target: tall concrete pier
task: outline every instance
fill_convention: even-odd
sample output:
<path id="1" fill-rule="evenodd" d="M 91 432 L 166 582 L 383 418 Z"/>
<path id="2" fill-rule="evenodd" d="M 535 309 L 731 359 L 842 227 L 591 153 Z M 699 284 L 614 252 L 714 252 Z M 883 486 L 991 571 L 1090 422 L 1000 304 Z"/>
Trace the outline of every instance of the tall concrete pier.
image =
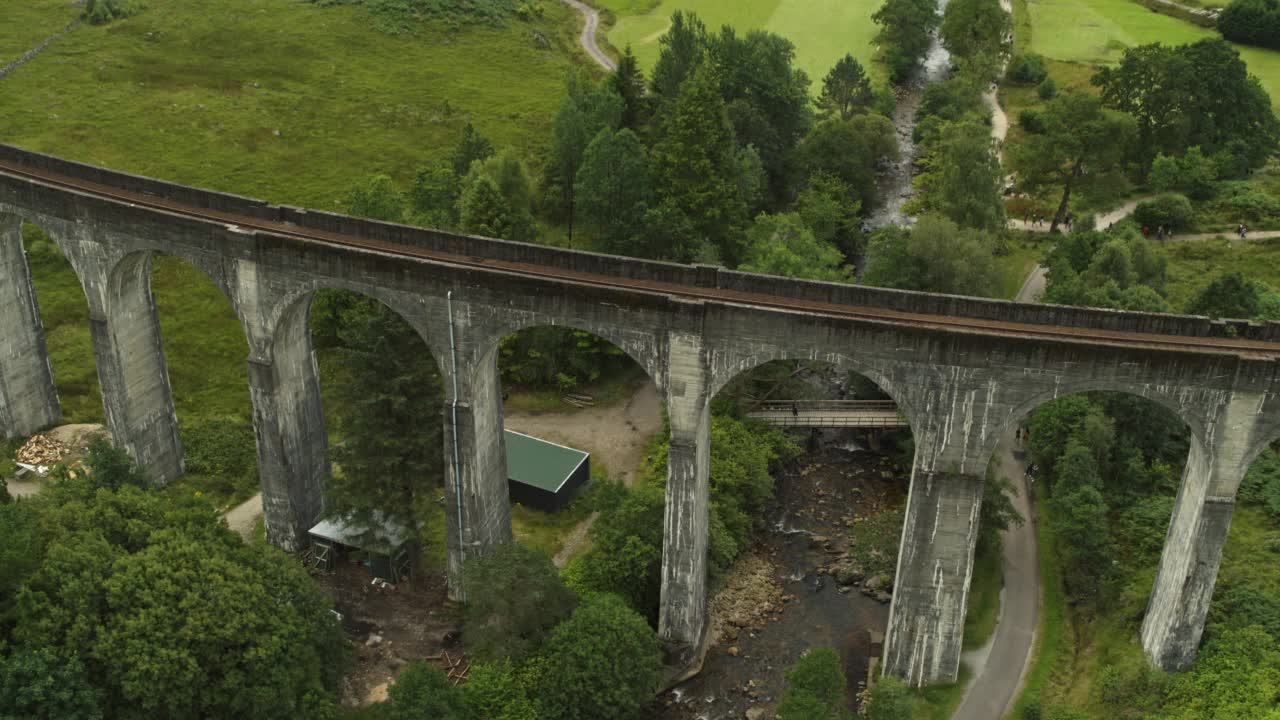
<path id="1" fill-rule="evenodd" d="M 244 326 L 268 540 L 296 550 L 322 511 L 327 469 L 324 417 L 308 322 L 311 296 L 322 288 L 350 290 L 377 299 L 405 318 L 424 339 L 445 378 L 444 436 L 450 594 L 465 599 L 460 573 L 467 560 L 511 540 L 497 357 L 500 339 L 525 327 L 558 326 L 589 331 L 617 345 L 649 373 L 665 398 L 671 427 L 659 633 L 674 663 L 695 658 L 706 633 L 710 399 L 735 376 L 774 359 L 812 359 L 867 376 L 891 396 L 915 433 L 916 451 L 884 659 L 885 671 L 916 685 L 954 681 L 957 673 L 985 471 L 1000 436 L 1041 403 L 1075 392 L 1112 391 L 1142 396 L 1169 409 L 1191 428 L 1192 448 L 1141 636 L 1151 660 L 1168 669 L 1185 668 L 1195 656 L 1239 483 L 1251 461 L 1280 434 L 1276 362 L 1280 355 L 1280 325 L 1025 304 L 784 279 L 692 266 L 626 259 L 392 225 L 288 207 L 117 173 L 0 145 L 0 433 L 20 436 L 56 421 L 59 415 L 35 299 L 19 236 L 22 218 L 42 226 L 66 254 L 85 288 L 108 423 L 114 435 L 163 482 L 181 473 L 182 457 L 149 281 L 149 259 L 158 252 L 176 255 L 204 271 L 227 296 Z"/>

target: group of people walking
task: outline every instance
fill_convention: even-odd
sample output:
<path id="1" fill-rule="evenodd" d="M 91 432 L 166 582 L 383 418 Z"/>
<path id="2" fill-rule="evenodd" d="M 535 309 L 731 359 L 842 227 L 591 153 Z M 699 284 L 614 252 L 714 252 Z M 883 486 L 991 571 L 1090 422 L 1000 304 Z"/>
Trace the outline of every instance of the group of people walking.
<path id="1" fill-rule="evenodd" d="M 1156 228 L 1156 239 L 1159 241 L 1163 241 L 1167 239 L 1172 239 L 1173 235 L 1171 228 L 1167 229 L 1162 224 Z M 1143 226 L 1142 231 L 1144 238 L 1150 237 L 1151 230 L 1150 230 L 1149 226 Z"/>

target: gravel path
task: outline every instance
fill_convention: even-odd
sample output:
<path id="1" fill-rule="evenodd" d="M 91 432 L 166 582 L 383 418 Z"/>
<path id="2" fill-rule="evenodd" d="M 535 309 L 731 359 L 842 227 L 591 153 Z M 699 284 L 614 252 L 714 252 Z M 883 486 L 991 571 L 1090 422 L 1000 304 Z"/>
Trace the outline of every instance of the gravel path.
<path id="1" fill-rule="evenodd" d="M 224 517 L 231 530 L 237 533 L 247 542 L 252 542 L 256 519 L 263 514 L 262 505 L 262 494 L 258 493 L 248 500 L 227 512 Z"/>
<path id="2" fill-rule="evenodd" d="M 600 20 L 599 12 L 595 9 L 578 0 L 562 0 L 563 3 L 576 10 L 585 17 L 585 24 L 579 40 L 582 47 L 593 60 L 608 71 L 616 70 L 617 66 L 615 61 L 598 46 L 596 38 Z"/>

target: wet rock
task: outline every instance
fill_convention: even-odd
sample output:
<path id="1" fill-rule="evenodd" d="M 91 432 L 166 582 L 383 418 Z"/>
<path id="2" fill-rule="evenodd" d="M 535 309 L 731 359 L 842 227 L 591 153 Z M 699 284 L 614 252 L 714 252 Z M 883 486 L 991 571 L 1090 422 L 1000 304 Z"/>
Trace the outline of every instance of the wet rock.
<path id="1" fill-rule="evenodd" d="M 839 566 L 835 569 L 834 576 L 837 582 L 841 585 L 847 586 L 856 584 L 864 578 L 864 571 L 859 567 L 850 564 Z"/>
<path id="2" fill-rule="evenodd" d="M 827 544 L 830 540 L 825 535 L 810 535 L 809 543 L 810 547 L 819 547 Z"/>
<path id="3" fill-rule="evenodd" d="M 878 574 L 866 580 L 864 584 L 864 589 L 873 592 L 877 592 L 889 586 L 890 581 L 884 574 Z"/>
<path id="4" fill-rule="evenodd" d="M 875 599 L 883 604 L 887 604 L 891 601 L 892 597 L 890 593 L 881 591 L 875 594 Z"/>
<path id="5" fill-rule="evenodd" d="M 763 720 L 766 715 L 766 710 L 762 708 L 754 707 L 746 710 L 744 716 L 746 720 Z"/>

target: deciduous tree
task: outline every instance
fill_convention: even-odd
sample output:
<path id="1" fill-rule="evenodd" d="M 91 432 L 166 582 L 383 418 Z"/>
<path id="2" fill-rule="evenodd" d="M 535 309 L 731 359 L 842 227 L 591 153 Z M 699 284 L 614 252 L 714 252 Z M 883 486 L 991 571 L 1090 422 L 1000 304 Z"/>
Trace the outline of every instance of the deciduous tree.
<path id="1" fill-rule="evenodd" d="M 847 684 L 839 653 L 831 647 L 812 648 L 786 672 L 787 687 L 783 694 L 778 710 L 778 720 L 843 720 L 852 716 L 843 708 L 845 688 Z"/>
<path id="2" fill-rule="evenodd" d="M 380 709 L 378 717 L 385 720 L 421 720 L 425 718 L 436 720 L 472 720 L 464 699 L 463 692 L 452 686 L 442 671 L 424 661 L 419 660 L 409 664 L 388 689 L 387 700 Z"/>
<path id="3" fill-rule="evenodd" d="M 760 214 L 747 234 L 747 247 L 741 269 L 746 271 L 800 278 L 844 282 L 851 279 L 852 273 L 839 249 L 832 244 L 817 239 L 797 214 L 766 215 Z"/>
<path id="4" fill-rule="evenodd" d="M 1104 105 L 1134 115 L 1137 124 L 1139 157 L 1145 166 L 1159 152 L 1174 154 L 1196 145 L 1209 155 L 1244 151 L 1246 165 L 1256 168 L 1274 153 L 1280 138 L 1280 125 L 1273 111 L 1270 97 L 1230 44 L 1220 39 L 1206 39 L 1185 46 L 1167 47 L 1157 43 L 1127 49 L 1118 66 L 1102 68 L 1092 79 L 1100 87 Z"/>
<path id="5" fill-rule="evenodd" d="M 872 15 L 872 19 L 880 28 L 875 40 L 881 47 L 895 82 L 901 82 L 907 77 L 930 46 L 932 33 L 940 23 L 937 0 L 888 0 Z"/>
<path id="6" fill-rule="evenodd" d="M 1011 17 L 1000 5 L 999 0 L 950 0 L 945 8 L 939 31 L 939 35 L 946 47 L 962 67 L 984 80 L 990 80 L 999 67 L 999 60 L 1004 42 L 1011 29 Z"/>
<path id="7" fill-rule="evenodd" d="M 879 114 L 863 114 L 846 121 L 833 119 L 820 122 L 801 143 L 796 152 L 798 164 L 805 178 L 817 173 L 825 173 L 835 177 L 847 185 L 862 208 L 873 207 L 877 202 L 876 168 L 879 163 L 898 158 L 897 136 L 891 121 Z"/>
<path id="8" fill-rule="evenodd" d="M 926 169 L 919 181 L 927 190 L 921 203 L 927 208 L 939 212 L 961 227 L 975 228 L 992 232 L 1002 231 L 1005 226 L 1005 215 L 1002 195 L 1004 174 L 987 125 L 974 121 L 947 123 L 936 145 L 924 160 Z"/>
<path id="9" fill-rule="evenodd" d="M 543 676 L 540 700 L 549 720 L 626 720 L 637 717 L 641 708 L 651 701 L 660 679 L 661 655 L 657 637 L 643 617 L 627 606 L 623 600 L 611 594 L 588 596 L 573 614 L 554 629 L 545 647 L 544 655 L 555 669 Z"/>
<path id="10" fill-rule="evenodd" d="M 349 191 L 346 202 L 347 212 L 351 215 L 390 222 L 403 222 L 405 209 L 404 197 L 390 177 L 381 174 L 372 176 L 355 186 Z"/>
<path id="11" fill-rule="evenodd" d="M 883 228 L 872 235 L 864 280 L 867 284 L 902 289 L 980 296 L 991 296 L 996 290 L 998 277 L 990 238 L 980 231 L 960 229 L 948 219 L 933 215 L 923 215 L 911 229 L 893 227 Z"/>
<path id="12" fill-rule="evenodd" d="M 1064 221 L 1069 213 L 1071 193 L 1096 194 L 1118 187 L 1123 181 L 1121 173 L 1124 149 L 1135 134 L 1134 120 L 1127 115 L 1104 109 L 1096 96 L 1078 91 L 1064 93 L 1048 105 L 1043 116 L 1046 132 L 1031 136 L 1014 154 L 1015 165 L 1021 172 L 1024 186 L 1031 190 L 1052 187 L 1062 189 L 1061 199 L 1051 224 L 1051 233 Z"/>

